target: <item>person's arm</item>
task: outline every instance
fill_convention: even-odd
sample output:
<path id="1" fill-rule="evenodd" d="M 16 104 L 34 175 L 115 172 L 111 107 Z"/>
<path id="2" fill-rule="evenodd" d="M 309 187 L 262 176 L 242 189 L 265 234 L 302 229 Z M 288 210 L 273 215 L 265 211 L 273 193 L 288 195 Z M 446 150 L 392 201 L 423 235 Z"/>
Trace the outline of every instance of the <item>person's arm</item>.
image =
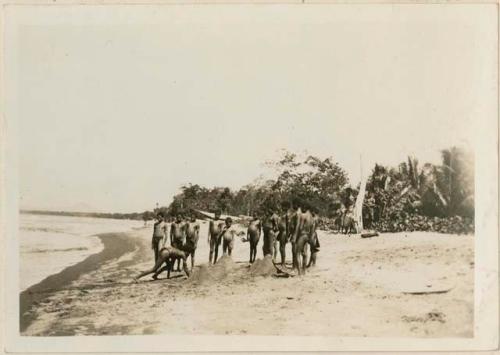
<path id="1" fill-rule="evenodd" d="M 280 231 L 279 230 L 279 222 L 277 217 L 273 218 L 273 230 L 276 232 Z"/>
<path id="2" fill-rule="evenodd" d="M 297 215 L 297 224 L 296 224 L 292 242 L 294 243 L 297 241 L 299 233 L 299 230 L 301 230 L 303 226 L 303 221 L 301 217 Z"/>
<path id="3" fill-rule="evenodd" d="M 168 225 L 165 223 L 163 230 L 164 234 L 163 232 L 162 245 L 162 247 L 164 247 L 167 241 L 167 237 Z"/>
<path id="4" fill-rule="evenodd" d="M 175 224 L 173 223 L 171 224 L 170 235 L 170 245 L 173 245 L 173 237 Z"/>
<path id="5" fill-rule="evenodd" d="M 199 239 L 200 225 L 198 224 L 196 224 L 195 229 L 195 245 L 197 245 Z"/>
<path id="6" fill-rule="evenodd" d="M 313 216 L 311 229 L 309 237 L 312 238 L 313 238 L 316 232 L 317 224 L 317 220 L 316 216 Z"/>
<path id="7" fill-rule="evenodd" d="M 153 229 L 153 233 L 151 241 L 151 249 L 153 249 L 154 251 L 155 245 L 155 235 L 156 227 L 159 222 L 160 221 L 156 221 L 155 223 L 154 221 Z"/>
<path id="8" fill-rule="evenodd" d="M 221 236 L 225 235 L 224 234 L 228 229 L 227 225 L 224 225 L 222 228 L 220 233 L 218 234 L 217 238 L 218 240 Z"/>

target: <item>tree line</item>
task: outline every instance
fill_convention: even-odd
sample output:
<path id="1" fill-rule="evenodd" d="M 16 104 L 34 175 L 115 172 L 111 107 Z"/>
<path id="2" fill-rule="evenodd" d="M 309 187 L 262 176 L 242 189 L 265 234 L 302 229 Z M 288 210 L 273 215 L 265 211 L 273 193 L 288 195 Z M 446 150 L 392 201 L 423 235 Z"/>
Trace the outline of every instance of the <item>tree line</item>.
<path id="1" fill-rule="evenodd" d="M 322 158 L 311 155 L 300 157 L 292 152 L 285 151 L 279 159 L 265 163 L 275 171 L 275 178 L 255 181 L 235 190 L 225 187 L 207 187 L 196 184 L 188 184 L 180 187 L 180 192 L 174 196 L 170 204 L 158 207 L 151 211 L 131 213 L 90 213 L 55 211 L 21 211 L 26 213 L 141 220 L 147 221 L 153 219 L 159 212 L 169 219 L 179 214 L 190 215 L 195 210 L 200 210 L 238 216 L 243 215 L 262 215 L 269 211 L 284 213 L 295 198 L 306 200 L 317 212 L 324 227 L 333 229 L 340 215 L 353 208 L 360 186 L 353 186 L 350 182 L 347 173 L 332 157 Z M 417 158 L 411 156 L 396 166 L 387 166 L 375 164 L 367 180 L 363 209 L 363 223 L 365 227 L 385 231 L 428 230 L 455 233 L 472 233 L 474 229 L 474 163 L 473 154 L 462 147 L 452 147 L 441 151 L 441 164 L 420 163 Z"/>
<path id="2" fill-rule="evenodd" d="M 425 229 L 429 223 L 441 223 L 443 219 L 458 218 L 460 223 L 464 221 L 468 226 L 459 226 L 458 230 L 470 228 L 474 217 L 474 162 L 472 153 L 460 147 L 452 147 L 441 151 L 441 164 L 426 163 L 420 166 L 418 159 L 412 156 L 397 166 L 392 167 L 375 164 L 367 182 L 363 210 L 363 221 L 366 226 L 386 231 L 393 231 L 411 229 Z M 294 153 L 285 151 L 278 160 L 266 163 L 276 171 L 276 178 L 250 183 L 237 190 L 232 190 L 227 187 L 205 187 L 198 184 L 189 184 L 182 186 L 170 204 L 144 213 L 144 218 L 152 218 L 156 212 L 171 217 L 178 214 L 189 215 L 194 209 L 233 215 L 261 215 L 269 211 L 284 212 L 296 196 L 307 201 L 314 208 L 322 219 L 331 225 L 341 214 L 352 209 L 358 193 L 360 186 L 352 186 L 344 169 L 331 157 L 323 159 L 312 155 L 301 157 Z M 409 221 L 423 226 L 408 226 Z"/>

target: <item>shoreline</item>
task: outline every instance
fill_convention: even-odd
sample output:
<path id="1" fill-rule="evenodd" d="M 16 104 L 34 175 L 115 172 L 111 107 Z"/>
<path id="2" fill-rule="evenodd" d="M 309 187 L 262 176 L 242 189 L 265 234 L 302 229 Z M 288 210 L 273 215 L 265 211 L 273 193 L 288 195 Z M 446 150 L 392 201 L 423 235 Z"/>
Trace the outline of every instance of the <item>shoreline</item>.
<path id="1" fill-rule="evenodd" d="M 136 247 L 140 247 L 139 241 L 134 238 L 130 232 L 120 232 L 116 233 L 106 233 L 95 235 L 99 238 L 103 245 L 102 251 L 91 255 L 76 264 L 67 267 L 58 273 L 50 275 L 38 283 L 31 286 L 19 294 L 19 312 L 20 318 L 19 329 L 22 334 L 37 317 L 34 313 L 28 312 L 32 306 L 41 302 L 55 292 L 59 291 L 82 275 L 95 270 L 99 268 L 101 264 L 112 259 L 118 258 L 126 253 L 134 251 Z"/>

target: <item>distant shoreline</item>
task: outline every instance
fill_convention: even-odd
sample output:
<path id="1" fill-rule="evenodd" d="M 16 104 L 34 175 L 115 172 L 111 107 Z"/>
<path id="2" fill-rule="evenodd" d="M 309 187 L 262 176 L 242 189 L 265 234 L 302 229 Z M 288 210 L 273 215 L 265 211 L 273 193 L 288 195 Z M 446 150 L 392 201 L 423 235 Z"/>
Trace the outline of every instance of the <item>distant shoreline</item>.
<path id="1" fill-rule="evenodd" d="M 19 293 L 20 295 L 20 304 L 19 308 L 20 322 L 20 332 L 23 333 L 32 322 L 36 319 L 36 315 L 26 312 L 30 310 L 32 306 L 39 303 L 75 280 L 83 274 L 99 268 L 101 264 L 111 259 L 118 258 L 123 255 L 134 250 L 139 242 L 135 239 L 130 237 L 128 233 L 108 233 L 96 235 L 103 242 L 104 248 L 101 252 L 91 255 L 82 261 L 74 265 L 67 267 L 60 272 L 49 276 L 40 282 Z"/>
<path id="2" fill-rule="evenodd" d="M 21 214 L 44 215 L 60 216 L 81 217 L 105 218 L 114 219 L 119 219 L 142 220 L 143 213 L 120 213 L 82 212 L 60 211 L 38 210 L 23 210 L 19 210 Z"/>

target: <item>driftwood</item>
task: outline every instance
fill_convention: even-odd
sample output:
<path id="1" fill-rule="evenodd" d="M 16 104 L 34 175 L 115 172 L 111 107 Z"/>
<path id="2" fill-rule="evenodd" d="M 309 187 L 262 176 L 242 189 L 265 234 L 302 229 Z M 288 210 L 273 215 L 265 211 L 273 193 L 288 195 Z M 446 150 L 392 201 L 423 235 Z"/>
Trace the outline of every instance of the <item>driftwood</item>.
<path id="1" fill-rule="evenodd" d="M 417 295 L 434 294 L 439 294 L 446 293 L 452 290 L 454 288 L 452 287 L 434 287 L 430 286 L 433 288 L 423 289 L 425 288 L 420 289 L 408 290 L 402 291 L 403 294 Z"/>
<path id="2" fill-rule="evenodd" d="M 282 274 L 287 277 L 291 277 L 296 276 L 294 271 L 292 270 L 290 270 L 285 267 L 273 262 L 273 266 L 274 265 L 276 269 L 278 274 Z"/>
<path id="3" fill-rule="evenodd" d="M 361 237 L 363 238 L 367 238 L 379 236 L 379 233 L 375 231 L 367 231 L 363 233 L 361 233 Z"/>

